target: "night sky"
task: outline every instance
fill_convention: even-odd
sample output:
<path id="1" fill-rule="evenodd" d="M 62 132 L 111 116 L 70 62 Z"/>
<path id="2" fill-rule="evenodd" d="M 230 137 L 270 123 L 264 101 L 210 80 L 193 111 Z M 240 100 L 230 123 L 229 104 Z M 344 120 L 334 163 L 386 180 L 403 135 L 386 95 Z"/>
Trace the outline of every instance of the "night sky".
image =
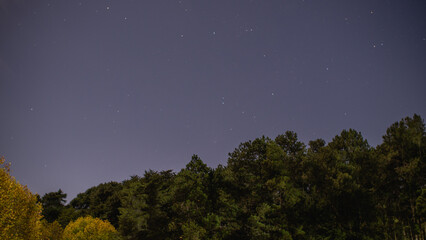
<path id="1" fill-rule="evenodd" d="M 303 142 L 320 138 L 329 141 L 344 129 L 353 128 L 361 132 L 371 146 L 377 146 L 390 124 L 414 113 L 426 118 L 426 0 L 350 0 L 212 1 L 166 1 L 156 0 L 84 1 L 0 0 L 0 152 L 12 166 L 12 175 L 34 192 L 41 194 L 62 189 L 71 199 L 88 188 L 103 182 L 124 180 L 135 174 L 142 175 L 146 169 L 180 171 L 196 153 L 211 167 L 226 163 L 228 154 L 242 142 L 264 135 L 273 138 L 287 130 L 295 131 Z"/>

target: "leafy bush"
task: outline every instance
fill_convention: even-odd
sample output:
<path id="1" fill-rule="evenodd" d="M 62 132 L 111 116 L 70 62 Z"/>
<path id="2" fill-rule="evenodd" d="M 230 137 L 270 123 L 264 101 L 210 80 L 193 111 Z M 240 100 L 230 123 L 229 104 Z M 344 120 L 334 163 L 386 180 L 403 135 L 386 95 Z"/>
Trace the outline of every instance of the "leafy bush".
<path id="1" fill-rule="evenodd" d="M 94 218 L 90 216 L 85 217 L 81 217 L 76 220 L 69 223 L 65 228 L 63 236 L 63 240 L 115 240 L 119 239 L 118 233 L 114 227 L 107 221 L 104 221 L 98 218 Z"/>

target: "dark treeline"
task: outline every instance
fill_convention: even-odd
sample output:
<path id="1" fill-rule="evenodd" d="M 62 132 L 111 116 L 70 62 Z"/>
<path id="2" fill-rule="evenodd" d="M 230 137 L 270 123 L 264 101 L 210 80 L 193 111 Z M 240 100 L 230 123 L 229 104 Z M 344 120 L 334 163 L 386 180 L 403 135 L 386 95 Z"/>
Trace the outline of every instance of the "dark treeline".
<path id="1" fill-rule="evenodd" d="M 49 193 L 40 198 L 45 219 L 50 222 L 57 220 L 64 227 L 70 221 L 86 215 L 108 220 L 117 228 L 124 239 L 352 239 L 425 239 L 426 223 L 426 203 L 425 166 L 426 144 L 425 125 L 420 116 L 415 115 L 395 123 L 388 128 L 381 144 L 374 148 L 370 146 L 360 133 L 352 129 L 343 131 L 328 143 L 321 139 L 310 141 L 308 146 L 298 140 L 296 133 L 288 131 L 274 139 L 263 137 L 240 144 L 229 156 L 227 165 L 211 169 L 195 154 L 186 167 L 177 173 L 170 171 L 146 171 L 143 176 L 134 176 L 120 183 L 115 182 L 103 183 L 79 194 L 66 206 L 64 200 L 66 196 L 61 190 Z"/>

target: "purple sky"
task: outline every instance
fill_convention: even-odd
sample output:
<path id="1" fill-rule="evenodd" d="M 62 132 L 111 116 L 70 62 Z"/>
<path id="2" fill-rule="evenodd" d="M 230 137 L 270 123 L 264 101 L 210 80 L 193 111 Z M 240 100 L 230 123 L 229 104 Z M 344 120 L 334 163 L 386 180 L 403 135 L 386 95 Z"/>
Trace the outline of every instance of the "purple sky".
<path id="1" fill-rule="evenodd" d="M 287 130 L 296 131 L 303 142 L 319 138 L 329 141 L 343 129 L 353 128 L 361 132 L 372 146 L 376 146 L 390 124 L 414 113 L 426 117 L 426 2 L 422 0 L 350 0 L 212 1 L 135 1 L 82 1 L 0 0 L 0 154 L 12 163 L 12 173 L 19 181 L 40 194 L 61 189 L 69 195 L 68 200 L 90 187 L 106 181 L 121 181 L 135 174 L 142 175 L 145 170 L 181 170 L 193 154 L 197 154 L 211 167 L 226 163 L 228 154 L 241 142 L 265 135 L 273 138 Z"/>

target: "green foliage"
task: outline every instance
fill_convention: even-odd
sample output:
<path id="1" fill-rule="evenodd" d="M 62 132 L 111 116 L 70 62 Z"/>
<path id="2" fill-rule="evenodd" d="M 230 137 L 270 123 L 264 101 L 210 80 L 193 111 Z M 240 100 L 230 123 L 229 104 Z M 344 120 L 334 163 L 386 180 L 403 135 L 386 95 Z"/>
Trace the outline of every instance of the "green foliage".
<path id="1" fill-rule="evenodd" d="M 119 232 L 127 239 L 330 239 L 424 239 L 425 219 L 424 161 L 425 151 L 425 137 L 423 120 L 416 115 L 391 126 L 384 137 L 384 143 L 373 149 L 359 132 L 352 129 L 344 130 L 327 144 L 324 140 L 319 139 L 309 142 L 309 148 L 299 141 L 296 133 L 288 131 L 272 140 L 265 137 L 242 143 L 230 154 L 226 166 L 219 165 L 216 169 L 208 168 L 198 156 L 194 155 L 186 167 L 177 173 L 147 171 L 143 177 L 134 177 L 122 183 L 122 189 L 119 195 L 121 202 L 119 221 Z M 83 197 L 80 201 L 85 204 Z"/>
<path id="2" fill-rule="evenodd" d="M 414 115 L 412 119 L 408 117 L 397 122 L 387 129 L 386 134 L 383 138 L 383 143 L 377 149 L 377 153 L 380 164 L 380 176 L 379 183 L 377 187 L 377 195 L 381 201 L 378 209 L 382 217 L 379 225 L 384 230 L 385 236 L 389 237 L 406 238 L 412 238 L 419 237 L 424 240 L 426 233 L 426 227 L 424 217 L 416 212 L 422 208 L 416 208 L 417 200 L 421 201 L 421 195 L 426 184 L 426 143 L 425 126 L 422 119 L 418 115 Z"/>
<path id="3" fill-rule="evenodd" d="M 43 209 L 42 214 L 44 219 L 51 223 L 52 222 L 58 219 L 59 216 L 65 205 L 65 199 L 67 195 L 67 194 L 63 193 L 61 189 L 60 188 L 57 192 L 53 192 L 47 193 L 41 198 L 40 202 L 42 203 Z"/>
<path id="4" fill-rule="evenodd" d="M 88 215 L 109 221 L 114 227 L 118 227 L 118 223 L 119 209 L 121 206 L 121 202 L 119 194 L 122 188 L 122 185 L 116 182 L 110 182 L 106 183 L 103 183 L 89 189 L 85 193 L 81 193 L 75 198 L 70 202 L 71 207 L 75 210 L 74 216 L 70 218 L 75 220 L 75 216 L 84 216 Z"/>
<path id="5" fill-rule="evenodd" d="M 209 175 L 210 169 L 202 161 L 198 156 L 194 155 L 191 160 L 186 166 L 186 168 L 181 170 L 175 177 L 169 189 L 171 204 L 171 220 L 169 224 L 169 229 L 174 237 L 182 236 L 187 239 L 200 239 L 206 232 L 203 222 L 203 218 L 208 214 L 208 197 Z M 192 230 L 197 232 L 191 233 Z"/>
<path id="6" fill-rule="evenodd" d="M 168 213 L 170 210 L 170 201 L 168 189 L 175 175 L 171 171 L 157 172 L 151 170 L 146 172 L 143 178 L 135 176 L 128 180 L 123 182 L 123 188 L 120 195 L 122 207 L 119 209 L 120 213 L 119 222 L 119 230 L 126 239 L 165 239 L 168 235 L 168 227 L 170 217 Z"/>
<path id="7" fill-rule="evenodd" d="M 206 234 L 206 230 L 195 222 L 191 220 L 188 220 L 187 222 L 182 225 L 182 236 L 180 237 L 181 239 L 190 240 L 195 240 L 204 239 L 204 235 Z"/>
<path id="8" fill-rule="evenodd" d="M 108 239 L 109 235 L 102 235 L 102 238 L 84 235 L 91 231 L 108 231 L 113 238 L 119 237 L 113 226 L 117 227 L 122 238 L 131 240 L 144 239 L 309 239 L 395 239 L 426 240 L 426 187 L 425 173 L 426 139 L 424 122 L 419 115 L 402 119 L 388 128 L 381 144 L 373 149 L 360 133 L 352 129 L 344 130 L 328 143 L 321 139 L 309 141 L 308 146 L 298 140 L 296 133 L 288 131 L 274 139 L 263 137 L 242 143 L 231 153 L 225 166 L 220 165 L 214 169 L 209 167 L 195 154 L 185 168 L 176 173 L 169 171 L 156 172 L 152 170 L 146 171 L 142 177 L 134 176 L 120 183 L 113 182 L 97 185 L 80 194 L 68 204 L 64 205 L 65 194 L 61 191 L 46 194 L 40 200 L 44 207 L 45 219 L 54 223 L 42 222 L 42 239 L 60 239 L 61 229 L 58 222 L 65 227 L 64 239 Z M 2 170 L 2 178 L 16 185 L 8 175 L 8 170 Z M 24 214 L 24 209 L 36 210 L 38 205 L 24 206 L 19 212 Z M 33 196 L 21 189 L 22 195 L 34 200 Z M 12 201 L 0 194 L 0 202 Z M 14 215 L 10 212 L 0 216 L 4 219 Z M 1 212 L 8 209 L 0 205 Z M 111 225 L 99 219 L 109 220 Z"/>

